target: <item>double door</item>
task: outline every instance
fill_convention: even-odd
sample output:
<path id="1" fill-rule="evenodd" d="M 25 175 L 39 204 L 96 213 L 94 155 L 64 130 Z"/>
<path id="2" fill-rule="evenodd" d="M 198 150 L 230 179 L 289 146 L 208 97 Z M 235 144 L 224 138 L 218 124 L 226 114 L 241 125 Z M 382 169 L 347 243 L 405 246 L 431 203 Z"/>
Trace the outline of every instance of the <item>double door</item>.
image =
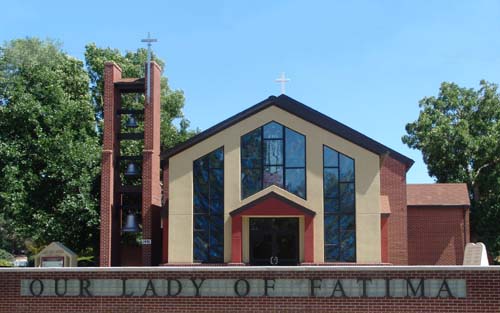
<path id="1" fill-rule="evenodd" d="M 299 218 L 249 218 L 250 246 L 250 263 L 253 265 L 297 265 L 299 262 Z"/>

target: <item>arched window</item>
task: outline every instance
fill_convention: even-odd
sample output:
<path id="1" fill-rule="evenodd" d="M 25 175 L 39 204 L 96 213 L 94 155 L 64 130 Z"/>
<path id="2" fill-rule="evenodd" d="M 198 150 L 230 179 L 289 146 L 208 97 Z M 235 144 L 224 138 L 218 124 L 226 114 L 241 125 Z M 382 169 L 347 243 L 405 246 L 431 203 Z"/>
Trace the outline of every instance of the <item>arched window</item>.
<path id="1" fill-rule="evenodd" d="M 241 137 L 241 187 L 242 185 L 241 197 L 245 198 L 271 185 L 276 185 L 302 198 L 306 198 L 305 165 L 305 136 L 286 127 L 276 122 L 271 122 L 248 133 Z"/>
<path id="2" fill-rule="evenodd" d="M 222 147 L 198 159 L 193 162 L 193 213 L 194 218 L 193 223 L 193 256 L 195 262 L 212 263 L 222 263 L 224 256 L 224 152 Z"/>
<path id="3" fill-rule="evenodd" d="M 355 207 L 355 181 L 354 160 L 345 155 L 334 150 L 324 145 L 323 150 L 323 164 L 324 202 L 324 238 L 325 262 L 355 262 L 356 258 Z"/>

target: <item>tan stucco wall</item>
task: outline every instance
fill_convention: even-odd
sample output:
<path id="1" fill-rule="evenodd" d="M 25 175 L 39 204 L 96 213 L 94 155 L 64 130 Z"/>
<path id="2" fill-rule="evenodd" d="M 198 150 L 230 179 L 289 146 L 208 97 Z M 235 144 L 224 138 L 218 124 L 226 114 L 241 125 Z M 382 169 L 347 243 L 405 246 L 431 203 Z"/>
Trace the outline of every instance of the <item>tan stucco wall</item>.
<path id="1" fill-rule="evenodd" d="M 194 160 L 220 147 L 224 146 L 224 175 L 225 191 L 224 195 L 225 215 L 224 260 L 229 263 L 231 254 L 231 220 L 229 213 L 271 191 L 275 192 L 317 213 L 314 219 L 314 233 L 315 243 L 314 262 L 324 262 L 323 239 L 323 145 L 327 145 L 355 160 L 356 193 L 356 254 L 358 263 L 376 263 L 381 261 L 380 204 L 379 156 L 367 150 L 276 107 L 271 106 L 195 145 L 169 158 L 169 263 L 191 263 L 193 258 L 193 223 L 192 212 L 193 188 L 192 165 Z M 241 201 L 240 166 L 240 138 L 239 137 L 271 121 L 276 121 L 306 136 L 306 176 L 307 200 L 303 199 L 274 186 L 269 187 Z M 248 250 L 243 255 L 248 257 Z M 303 259 L 303 245 L 301 255 Z"/>

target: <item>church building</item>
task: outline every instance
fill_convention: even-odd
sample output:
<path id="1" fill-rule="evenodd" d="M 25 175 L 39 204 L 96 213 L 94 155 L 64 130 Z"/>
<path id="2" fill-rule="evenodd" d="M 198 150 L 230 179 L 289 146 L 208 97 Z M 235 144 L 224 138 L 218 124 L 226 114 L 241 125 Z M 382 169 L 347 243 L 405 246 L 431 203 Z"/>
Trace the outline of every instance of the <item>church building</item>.
<path id="1" fill-rule="evenodd" d="M 469 199 L 466 184 L 406 184 L 406 174 L 413 164 L 413 160 L 296 100 L 285 95 L 271 96 L 166 151 L 160 149 L 160 67 L 152 61 L 149 65 L 149 78 L 123 78 L 121 70 L 115 63 L 109 62 L 105 64 L 104 85 L 104 135 L 102 156 L 100 266 L 241 265 L 449 265 L 462 264 L 465 244 L 469 241 Z M 147 94 L 141 109 L 124 107 L 122 100 L 125 94 Z M 134 141 L 141 146 L 141 155 L 128 155 L 122 146 L 125 141 Z M 128 177 L 136 175 L 137 180 L 128 185 Z"/>

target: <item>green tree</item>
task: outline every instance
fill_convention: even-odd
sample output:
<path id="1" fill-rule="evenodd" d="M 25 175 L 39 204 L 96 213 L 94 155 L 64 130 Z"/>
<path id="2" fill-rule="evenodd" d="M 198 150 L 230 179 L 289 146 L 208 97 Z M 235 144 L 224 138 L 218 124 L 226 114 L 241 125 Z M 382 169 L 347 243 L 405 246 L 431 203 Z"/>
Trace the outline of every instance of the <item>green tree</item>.
<path id="1" fill-rule="evenodd" d="M 118 49 L 104 48 L 99 48 L 93 42 L 85 47 L 85 60 L 88 73 L 90 78 L 92 99 L 94 106 L 96 119 L 102 122 L 103 108 L 103 81 L 104 63 L 107 61 L 114 61 L 122 68 L 122 77 L 144 77 L 145 68 L 145 64 L 147 60 L 147 50 L 141 48 L 134 52 L 128 51 L 123 55 Z M 169 89 L 167 77 L 161 76 L 161 141 L 163 149 L 169 148 L 191 137 L 195 132 L 188 130 L 189 126 L 189 121 L 183 115 L 182 110 L 185 99 L 182 91 Z M 131 97 L 124 96 L 123 99 L 125 106 L 132 107 L 135 101 L 133 96 Z M 163 69 L 165 63 L 152 52 L 152 60 L 156 61 Z M 174 121 L 179 121 L 179 125 L 177 128 Z M 144 101 L 141 95 L 139 102 Z"/>
<path id="2" fill-rule="evenodd" d="M 0 236 L 1 247 L 13 252 L 25 250 L 27 246 L 41 246 L 57 239 L 78 252 L 97 244 L 99 220 L 96 179 L 99 173 L 99 155 L 100 149 L 93 109 L 89 92 L 89 79 L 82 62 L 64 53 L 57 42 L 29 38 L 10 41 L 0 47 Z"/>
<path id="3" fill-rule="evenodd" d="M 481 80 L 479 90 L 460 87 L 453 83 L 442 83 L 438 96 L 424 98 L 418 103 L 421 109 L 418 120 L 406 125 L 407 134 L 401 139 L 410 147 L 421 151 L 430 175 L 436 178 L 439 183 L 452 182 L 465 182 L 469 186 L 472 208 L 472 233 L 477 235 L 477 239 L 483 241 L 494 255 L 500 255 L 500 229 L 497 224 L 500 216 L 500 98 L 497 85 Z"/>

